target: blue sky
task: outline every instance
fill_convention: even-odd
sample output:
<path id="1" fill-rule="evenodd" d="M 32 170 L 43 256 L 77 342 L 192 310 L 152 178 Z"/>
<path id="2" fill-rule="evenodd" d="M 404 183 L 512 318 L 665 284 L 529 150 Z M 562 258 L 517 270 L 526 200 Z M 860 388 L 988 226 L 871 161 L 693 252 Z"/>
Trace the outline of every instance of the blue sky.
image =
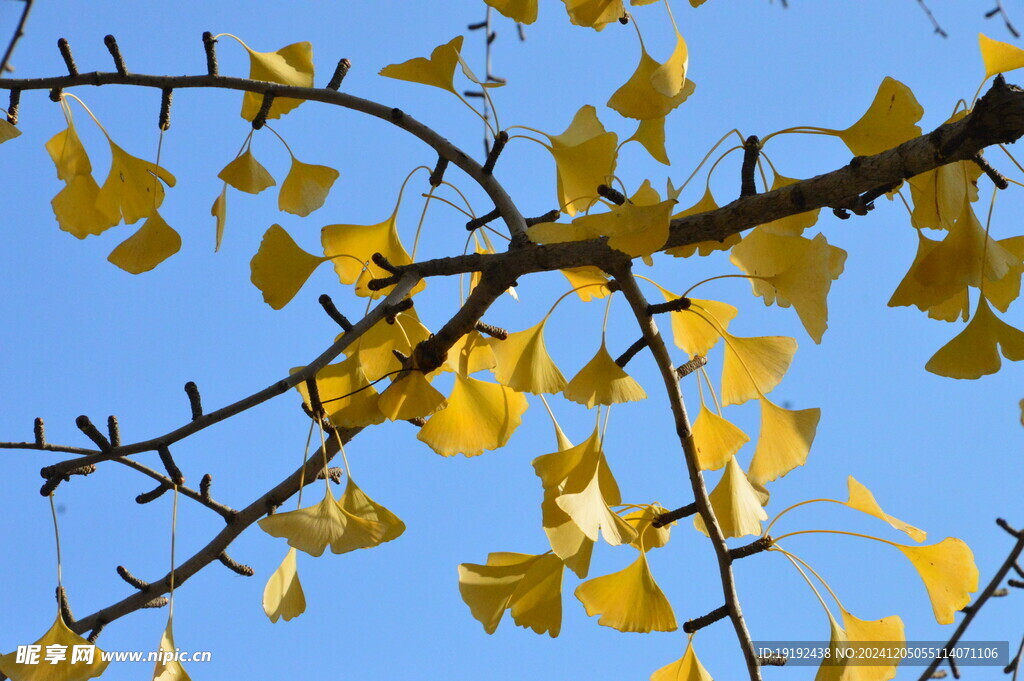
<path id="1" fill-rule="evenodd" d="M 307 103 L 275 125 L 301 160 L 335 167 L 342 173 L 325 206 L 304 220 L 278 212 L 273 191 L 255 197 L 230 192 L 225 246 L 215 255 L 209 206 L 222 187 L 216 177 L 248 134 L 236 92 L 178 91 L 161 161 L 179 179 L 160 212 L 182 235 L 183 250 L 152 272 L 133 277 L 108 264 L 105 256 L 132 231 L 123 226 L 81 242 L 58 229 L 48 203 L 60 187 L 42 144 L 64 126 L 59 109 L 40 91 L 22 96 L 20 139 L 2 146 L 5 257 L 0 272 L 3 365 L 0 440 L 30 440 L 33 417 L 43 416 L 53 443 L 89 446 L 73 419 L 117 414 L 125 441 L 145 440 L 181 425 L 190 416 L 181 385 L 196 380 L 208 411 L 261 388 L 317 355 L 338 333 L 315 300 L 326 291 L 351 318 L 365 306 L 322 267 L 286 309 L 273 312 L 249 281 L 249 262 L 267 226 L 280 222 L 305 249 L 316 252 L 324 224 L 378 222 L 388 215 L 407 171 L 436 160 L 429 148 L 387 124 L 332 107 Z M 414 427 L 401 423 L 365 431 L 347 450 L 362 489 L 406 520 L 405 536 L 371 551 L 298 560 L 309 607 L 296 621 L 270 624 L 259 607 L 263 585 L 286 551 L 284 544 L 253 527 L 230 547 L 232 557 L 257 569 L 248 579 L 211 565 L 176 593 L 175 635 L 181 649 L 213 651 L 213 662 L 189 667 L 193 678 L 279 677 L 396 679 L 643 678 L 683 653 L 684 633 L 624 634 L 596 625 L 572 594 L 578 580 L 565 578 L 563 632 L 555 641 L 503 622 L 494 636 L 486 635 L 458 596 L 456 566 L 496 551 L 544 552 L 548 547 L 540 526 L 541 488 L 529 461 L 555 448 L 549 420 L 532 396 L 523 424 L 505 449 L 474 458 L 442 459 L 416 440 Z M 792 310 L 765 307 L 738 279 L 707 284 L 699 292 L 741 308 L 732 330 L 741 335 L 790 335 L 801 347 L 775 401 L 823 409 L 809 463 L 771 486 L 770 514 L 806 498 L 845 496 L 850 473 L 868 486 L 887 511 L 932 533 L 967 540 L 986 581 L 1011 546 L 994 517 L 1022 525 L 1019 485 L 1024 430 L 1019 423 L 1020 366 L 978 381 L 954 381 L 927 374 L 922 365 L 960 329 L 886 302 L 912 260 L 917 240 L 901 205 L 881 200 L 872 215 L 843 222 L 824 214 L 815 229 L 849 252 L 846 269 L 829 296 L 830 327 L 819 347 L 807 336 Z M 689 48 L 694 94 L 668 121 L 670 169 L 653 162 L 637 144 L 623 148 L 617 171 L 627 187 L 684 180 L 713 143 L 731 127 L 760 136 L 794 124 L 844 128 L 861 116 L 885 75 L 907 83 L 925 109 L 924 130 L 942 124 L 959 98 L 971 98 L 983 74 L 976 33 L 1012 41 L 1003 26 L 969 3 L 932 3 L 950 38 L 940 39 L 912 0 L 771 3 L 710 0 L 700 9 L 672 3 Z M 376 76 L 382 66 L 426 54 L 484 16 L 482 1 L 390 2 L 178 3 L 171 8 L 96 1 L 85 11 L 68 3 L 39 2 L 14 60 L 19 78 L 63 73 L 56 39 L 69 39 L 81 71 L 112 70 L 102 36 L 114 33 L 131 72 L 166 74 L 203 72 L 202 31 L 232 32 L 262 51 L 305 39 L 313 42 L 318 84 L 325 84 L 340 56 L 354 62 L 343 89 L 405 110 L 479 158 L 481 123 L 446 92 Z M 568 25 L 561 2 L 548 1 L 520 44 L 511 23 L 498 17 L 493 69 L 510 84 L 494 93 L 503 123 L 562 132 L 580 105 L 596 104 L 601 120 L 625 140 L 635 127 L 602 105 L 634 69 L 639 52 L 634 29 L 613 24 L 601 33 Z M 87 614 L 129 593 L 113 569 L 120 563 L 145 580 L 163 576 L 168 566 L 170 495 L 143 507 L 133 499 L 152 485 L 136 473 L 109 464 L 58 490 L 66 585 L 76 614 Z M 53 622 L 54 555 L 49 505 L 38 494 L 38 470 L 57 456 L 5 450 L 0 530 L 0 651 L 33 641 Z M 174 449 L 190 484 L 211 472 L 215 498 L 242 508 L 298 465 L 308 425 L 291 393 L 199 434 Z M 822 572 L 850 610 L 866 620 L 899 613 L 911 640 L 946 639 L 952 628 L 936 625 L 923 587 L 907 562 L 889 548 L 845 536 L 795 537 L 787 546 Z M 654 362 L 642 354 L 628 369 L 648 389 L 648 401 L 613 408 L 605 449 L 627 501 L 678 506 L 693 500 Z M 753 637 L 767 640 L 828 638 L 827 621 L 799 576 L 777 555 L 760 555 L 735 565 L 742 603 Z M 721 605 L 718 577 L 708 542 L 683 521 L 650 562 L 681 623 Z M 76 90 L 129 154 L 154 157 L 159 92 L 111 86 Z M 514 139 L 495 174 L 528 215 L 555 207 L 554 169 L 546 150 Z M 599 342 L 603 305 L 568 299 L 548 323 L 547 346 L 568 377 L 586 363 Z M 837 139 L 786 135 L 772 141 L 767 153 L 785 176 L 808 177 L 844 165 L 850 154 Z M 567 286 L 557 272 L 521 281 L 518 302 L 501 299 L 485 319 L 516 331 L 534 325 Z M 110 650 L 155 649 L 166 618 L 163 610 L 137 613 L 106 628 L 99 645 Z M 708 276 L 736 271 L 722 254 L 697 262 L 659 256 L 649 275 L 677 293 Z M 889 529 L 845 510 L 812 506 L 787 516 L 780 528 L 862 530 L 901 542 Z M 700 658 L 717 679 L 744 673 L 731 628 L 724 621 L 698 633 Z M 462 252 L 465 218 L 439 203 L 428 212 L 421 255 L 435 257 Z M 1024 625 L 1016 596 L 989 604 L 968 638 L 1019 641 Z M 179 511 L 178 555 L 189 556 L 221 528 L 220 517 L 183 499 Z M 456 283 L 433 280 L 416 305 L 426 325 L 435 330 L 457 309 Z M 648 50 L 659 60 L 670 54 L 672 36 L 660 4 L 636 9 Z M 1000 195 L 991 229 L 998 239 L 1021 234 L 1019 190 Z M 552 406 L 571 440 L 582 441 L 592 429 L 592 413 L 558 398 Z M 639 335 L 621 298 L 613 303 L 608 347 L 615 356 Z M 274 137 L 260 134 L 253 150 L 280 183 L 288 157 Z M 407 191 L 398 225 L 410 244 L 426 184 L 422 177 Z M 721 204 L 738 194 L 739 159 L 732 155 L 710 181 Z M 633 560 L 632 549 L 598 546 L 590 576 L 619 570 Z M 101 137 L 76 108 L 76 121 L 100 178 L 107 167 Z M 248 61 L 240 47 L 219 43 L 221 73 L 245 76 Z M 728 412 L 748 433 L 757 433 L 756 409 L 748 404 Z M 150 674 L 147 664 L 110 668 L 104 679 L 136 679 Z M 463 52 L 481 75 L 482 37 L 470 32 Z M 481 213 L 490 209 L 464 176 L 449 172 Z M 19 4 L 0 4 L 0 26 L 14 27 Z M 793 667 L 765 674 L 812 679 L 813 669 Z M 696 203 L 702 189 L 695 179 L 679 202 Z M 1007 158 L 991 154 L 997 167 L 1014 176 Z M 1024 324 L 1015 306 L 1005 320 Z M 159 468 L 155 453 L 138 459 Z"/>

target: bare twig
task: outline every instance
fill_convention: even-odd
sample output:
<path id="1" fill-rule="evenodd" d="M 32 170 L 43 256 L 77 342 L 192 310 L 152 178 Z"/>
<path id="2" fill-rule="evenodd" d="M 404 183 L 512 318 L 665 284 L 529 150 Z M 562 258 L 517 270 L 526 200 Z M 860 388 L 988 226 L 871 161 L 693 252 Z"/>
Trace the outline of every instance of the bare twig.
<path id="1" fill-rule="evenodd" d="M 7 71 L 13 70 L 10 64 L 14 51 L 20 39 L 23 37 L 26 24 L 33 5 L 34 0 L 22 0 L 24 6 L 18 23 L 5 51 L 3 56 L 0 60 L 0 78 L 2 78 Z"/>
<path id="2" fill-rule="evenodd" d="M 948 37 L 948 34 L 944 31 L 932 12 L 924 0 L 917 0 L 918 4 L 926 15 L 933 26 L 934 32 L 944 38 Z"/>
<path id="3" fill-rule="evenodd" d="M 673 365 L 663 338 L 648 311 L 650 307 L 629 268 L 624 267 L 612 272 L 631 308 L 661 373 L 684 455 L 697 510 L 704 522 L 717 559 L 726 606 L 744 656 L 749 677 L 753 681 L 760 681 L 761 675 L 757 654 L 742 615 L 731 566 L 732 559 L 720 526 L 715 516 L 698 462 L 698 455 L 692 434 L 691 427 Z"/>

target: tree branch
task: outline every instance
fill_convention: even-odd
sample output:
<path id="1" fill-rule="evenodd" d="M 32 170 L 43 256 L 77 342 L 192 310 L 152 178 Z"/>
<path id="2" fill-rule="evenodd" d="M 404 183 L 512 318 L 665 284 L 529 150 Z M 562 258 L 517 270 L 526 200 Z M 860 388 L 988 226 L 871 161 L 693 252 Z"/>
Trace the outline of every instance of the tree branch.
<path id="1" fill-rule="evenodd" d="M 10 67 L 10 60 L 19 41 L 24 36 L 24 31 L 34 0 L 22 0 L 24 7 L 17 26 L 12 36 L 0 62 L 0 79 L 7 72 Z"/>
<path id="2" fill-rule="evenodd" d="M 661 373 L 674 419 L 677 433 L 684 455 L 697 509 L 706 526 L 718 563 L 725 603 L 743 653 L 751 681 L 760 681 L 761 677 L 759 661 L 741 611 L 731 566 L 732 558 L 721 529 L 715 516 L 698 462 L 698 457 L 688 417 L 674 368 L 666 345 L 649 312 L 649 304 L 640 289 L 629 267 L 624 267 L 612 272 L 631 308 Z"/>
<path id="3" fill-rule="evenodd" d="M 964 609 L 965 616 L 949 639 L 944 649 L 948 651 L 955 646 L 970 625 L 974 618 L 996 591 L 1002 581 L 1024 549 L 1024 532 L 1017 534 L 1017 540 L 1006 558 L 991 580 L 979 596 L 974 601 Z M 927 681 L 937 669 L 943 660 L 943 657 L 936 657 L 919 677 L 919 681 Z"/>

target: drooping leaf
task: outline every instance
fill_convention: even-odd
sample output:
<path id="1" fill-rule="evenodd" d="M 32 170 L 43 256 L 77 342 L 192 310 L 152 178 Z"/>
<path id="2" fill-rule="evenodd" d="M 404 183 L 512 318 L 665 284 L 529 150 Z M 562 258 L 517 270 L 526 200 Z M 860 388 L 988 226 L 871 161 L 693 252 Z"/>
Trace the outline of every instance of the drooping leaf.
<path id="1" fill-rule="evenodd" d="M 218 173 L 218 178 L 240 191 L 253 194 L 257 194 L 277 183 L 264 166 L 259 163 L 252 154 L 251 149 L 247 148 L 244 153 L 240 154 Z"/>
<path id="2" fill-rule="evenodd" d="M 380 526 L 381 532 L 375 545 L 395 540 L 404 533 L 406 526 L 394 513 L 372 499 L 354 482 L 353 478 L 349 476 L 345 490 L 338 502 L 339 507 L 349 516 Z"/>
<path id="3" fill-rule="evenodd" d="M 293 155 L 289 172 L 281 186 L 278 203 L 280 210 L 303 217 L 307 216 L 323 205 L 332 186 L 339 176 L 338 171 L 330 167 L 300 162 Z"/>
<path id="4" fill-rule="evenodd" d="M 215 200 L 210 211 L 211 216 L 215 217 L 215 252 L 219 250 L 222 242 L 224 230 L 226 222 L 226 193 L 227 185 L 225 182 L 221 192 Z"/>
<path id="5" fill-rule="evenodd" d="M 380 543 L 388 528 L 384 524 L 354 516 L 343 509 L 327 488 L 323 499 L 315 505 L 292 511 L 275 513 L 259 520 L 258 524 L 265 532 L 275 537 L 286 538 L 290 546 L 316 557 L 321 556 L 328 545 L 334 554 L 341 554 L 360 548 L 372 547 Z"/>
<path id="6" fill-rule="evenodd" d="M 709 496 L 714 513 L 724 537 L 728 538 L 761 534 L 761 521 L 767 520 L 768 516 L 762 505 L 761 499 L 734 457 L 728 460 L 724 472 L 718 484 Z M 707 535 L 707 528 L 702 517 L 698 514 L 694 518 L 694 525 L 697 530 Z"/>
<path id="7" fill-rule="evenodd" d="M 506 609 L 510 611 L 517 626 L 532 628 L 537 634 L 546 633 L 557 638 L 561 625 L 561 591 L 563 564 L 556 556 L 509 553 L 490 553 L 486 565 L 459 564 L 459 587 L 462 598 L 469 607 L 474 618 L 481 622 L 487 634 L 494 634 Z"/>
<path id="8" fill-rule="evenodd" d="M 937 544 L 924 546 L 915 546 L 897 545 L 901 552 L 909 559 L 924 583 L 930 598 L 936 620 L 940 624 L 950 624 L 954 621 L 956 613 L 969 603 L 971 599 L 970 594 L 978 589 L 979 574 L 971 550 L 962 540 L 950 537 Z"/>
<path id="9" fill-rule="evenodd" d="M 607 102 L 607 106 L 625 117 L 642 120 L 663 118 L 687 99 L 695 91 L 695 83 L 684 78 L 683 84 L 673 95 L 666 95 L 654 85 L 656 80 L 665 87 L 669 83 L 669 74 L 676 74 L 676 64 L 669 62 L 663 65 L 653 59 L 641 44 L 641 55 L 639 64 L 629 80 L 616 91 Z M 685 42 L 684 47 L 684 61 L 685 59 Z"/>
<path id="10" fill-rule="evenodd" d="M 493 344 L 493 350 L 497 363 L 494 374 L 498 382 L 518 392 L 527 392 L 535 394 L 560 392 L 566 385 L 566 380 L 546 351 L 543 334 L 546 318 L 532 327 L 525 330 L 509 334 L 507 339 Z"/>
<path id="11" fill-rule="evenodd" d="M 673 338 L 677 347 L 692 355 L 706 355 L 722 337 L 718 330 L 727 330 L 730 322 L 738 313 L 738 309 L 729 304 L 716 301 L 691 298 L 690 309 L 671 312 Z M 679 299 L 677 295 L 664 289 L 660 289 L 667 302 Z"/>
<path id="12" fill-rule="evenodd" d="M 650 681 L 713 681 L 712 677 L 698 659 L 694 650 L 691 637 L 683 657 L 678 660 L 655 671 L 650 677 Z M 698 4 L 703 0 L 695 0 Z"/>
<path id="13" fill-rule="evenodd" d="M 73 663 L 75 647 L 94 647 L 91 643 L 71 630 L 64 621 L 62 615 L 58 612 L 54 623 L 41 638 L 34 643 L 40 652 L 37 663 L 19 662 L 17 652 L 0 655 L 0 672 L 14 681 L 83 681 L 101 676 L 110 661 L 102 659 L 105 653 L 97 647 L 92 650 L 93 654 L 91 660 L 79 660 Z M 65 659 L 52 664 L 44 660 L 49 646 L 61 646 L 66 653 Z"/>
<path id="14" fill-rule="evenodd" d="M 181 246 L 181 236 L 163 220 L 163 219 L 154 209 L 141 227 L 130 237 L 116 247 L 108 257 L 108 261 L 129 273 L 136 274 L 149 271 L 179 251 Z"/>
<path id="15" fill-rule="evenodd" d="M 264 611 L 271 622 L 275 623 L 281 618 L 288 621 L 304 613 L 306 608 L 306 602 L 303 590 L 297 574 L 297 554 L 295 548 L 289 548 L 284 560 L 271 576 L 265 587 L 262 602 Z"/>
<path id="16" fill-rule="evenodd" d="M 453 456 L 459 453 L 469 456 L 477 456 L 488 450 L 497 449 L 505 445 L 521 421 L 521 417 L 528 405 L 526 398 L 521 394 L 503 385 L 486 382 L 456 374 L 454 386 L 446 407 L 432 415 L 418 433 L 417 438 L 430 446 L 434 451 L 443 456 Z"/>
<path id="17" fill-rule="evenodd" d="M 726 341 L 722 377 L 722 406 L 741 404 L 749 400 L 765 395 L 777 386 L 788 369 L 797 348 L 797 343 L 793 338 L 776 336 L 764 337 L 739 337 L 723 332 Z"/>
<path id="18" fill-rule="evenodd" d="M 61 229 L 70 233 L 81 240 L 90 235 L 97 235 L 120 223 L 120 214 L 108 215 L 96 207 L 100 188 L 91 174 L 80 174 L 69 179 L 65 187 L 52 199 L 51 204 L 56 218 Z"/>
<path id="19" fill-rule="evenodd" d="M 574 593 L 586 609 L 588 616 L 600 615 L 598 624 L 611 627 L 624 632 L 675 631 L 677 626 L 671 605 L 651 574 L 645 551 L 640 553 L 636 560 L 624 570 L 592 579 L 579 585 Z"/>
<path id="20" fill-rule="evenodd" d="M 153 681 L 191 681 L 190 677 L 179 660 L 177 654 L 180 649 L 175 646 L 173 635 L 173 627 L 172 616 L 169 616 L 167 624 L 162 634 L 158 648 L 159 654 L 153 671 Z"/>
<path id="21" fill-rule="evenodd" d="M 280 225 L 274 224 L 265 232 L 258 251 L 251 260 L 251 282 L 262 292 L 264 301 L 274 309 L 281 309 L 296 295 L 312 273 L 326 258 L 315 256 L 301 249 Z"/>
<path id="22" fill-rule="evenodd" d="M 903 656 L 902 652 L 905 647 L 904 627 L 901 619 L 895 615 L 868 621 L 859 619 L 841 608 L 843 626 L 850 644 L 862 643 L 866 646 L 852 646 L 854 654 L 843 681 L 887 681 L 895 677 L 897 672 L 896 668 Z M 875 651 L 884 650 L 892 655 L 876 655 Z M 864 647 L 874 649 L 869 653 L 864 655 Z"/>
<path id="23" fill-rule="evenodd" d="M 655 527 L 654 522 L 656 518 L 668 511 L 657 504 L 648 504 L 627 514 L 622 518 L 635 529 L 637 535 L 629 544 L 635 548 L 644 552 L 667 545 L 671 535 L 671 526 L 675 522 L 659 527 Z"/>
<path id="24" fill-rule="evenodd" d="M 21 131 L 17 127 L 6 120 L 0 118 L 0 143 L 8 141 L 21 135 Z"/>
<path id="25" fill-rule="evenodd" d="M 96 208 L 105 215 L 111 216 L 120 215 L 127 224 L 132 224 L 143 218 L 147 218 L 159 208 L 164 198 L 164 191 L 162 182 L 172 187 L 176 184 L 174 176 L 163 168 L 128 154 L 111 140 L 111 167 L 109 173 L 96 198 Z"/>
<path id="26" fill-rule="evenodd" d="M 424 418 L 447 406 L 447 401 L 442 393 L 435 389 L 421 371 L 413 370 L 398 378 L 380 394 L 377 404 L 381 413 L 390 420 L 407 420 L 415 418 Z"/>
<path id="27" fill-rule="evenodd" d="M 642 400 L 646 398 L 646 394 L 641 386 L 620 367 L 615 362 L 607 351 L 604 340 L 594 358 L 590 360 L 564 388 L 564 396 L 569 400 L 591 408 L 598 404 L 605 405 Z"/>
<path id="28" fill-rule="evenodd" d="M 761 429 L 756 449 L 750 467 L 749 475 L 753 483 L 762 485 L 785 475 L 797 467 L 805 463 L 815 436 L 821 412 L 819 408 L 791 410 L 776 405 L 766 398 L 761 396 Z"/>
<path id="29" fill-rule="evenodd" d="M 588 302 L 593 299 L 605 298 L 610 292 L 606 284 L 608 278 L 599 268 L 592 266 L 581 266 L 579 267 L 567 268 L 559 270 L 569 282 L 571 287 L 575 289 L 578 297 L 584 302 Z"/>
<path id="30" fill-rule="evenodd" d="M 625 15 L 625 9 L 621 0 L 563 0 L 571 22 L 575 25 L 593 28 L 600 31 L 607 25 L 617 21 Z"/>
<path id="31" fill-rule="evenodd" d="M 341 428 L 359 428 L 382 423 L 386 418 L 379 407 L 378 393 L 366 377 L 358 357 L 354 356 L 337 363 L 326 366 L 316 374 L 317 390 L 331 423 Z M 311 408 L 306 381 L 295 385 L 304 403 Z"/>
<path id="32" fill-rule="evenodd" d="M 512 19 L 518 23 L 529 25 L 536 21 L 538 14 L 538 0 L 484 0 L 488 5 L 494 8 L 500 13 L 505 16 Z"/>
<path id="33" fill-rule="evenodd" d="M 926 370 L 941 376 L 962 379 L 974 379 L 997 372 L 1001 367 L 1000 353 L 1007 359 L 1014 361 L 1024 360 L 1024 332 L 1004 322 L 995 316 L 984 297 L 980 297 L 975 314 L 964 330 L 936 352 L 926 365 Z"/>
<path id="34" fill-rule="evenodd" d="M 726 465 L 745 443 L 749 441 L 749 437 L 736 426 L 724 418 L 702 405 L 692 428 L 694 442 L 697 448 L 699 465 L 702 470 L 716 470 Z"/>
<path id="35" fill-rule="evenodd" d="M 665 117 L 641 120 L 636 131 L 626 142 L 635 141 L 641 144 L 654 159 L 665 165 L 670 165 L 665 145 Z"/>

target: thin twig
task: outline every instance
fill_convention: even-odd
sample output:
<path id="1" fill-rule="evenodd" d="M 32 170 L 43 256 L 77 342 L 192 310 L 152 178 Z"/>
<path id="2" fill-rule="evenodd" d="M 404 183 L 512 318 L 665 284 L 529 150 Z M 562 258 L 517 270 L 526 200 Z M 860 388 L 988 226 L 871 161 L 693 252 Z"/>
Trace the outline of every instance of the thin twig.
<path id="1" fill-rule="evenodd" d="M 17 26 L 0 61 L 0 79 L 8 70 L 12 70 L 10 66 L 10 62 L 17 44 L 24 34 L 24 29 L 26 25 L 34 0 L 21 0 L 24 4 L 23 10 Z"/>

